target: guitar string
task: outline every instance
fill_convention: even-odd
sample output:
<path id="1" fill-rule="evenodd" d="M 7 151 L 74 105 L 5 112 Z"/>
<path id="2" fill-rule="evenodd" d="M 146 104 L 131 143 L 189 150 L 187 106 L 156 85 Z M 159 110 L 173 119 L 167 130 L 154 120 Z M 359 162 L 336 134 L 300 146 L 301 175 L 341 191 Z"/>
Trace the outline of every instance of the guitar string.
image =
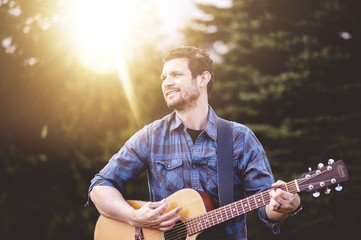
<path id="1" fill-rule="evenodd" d="M 176 224 L 172 229 L 162 234 L 167 235 L 167 240 L 179 239 L 179 237 L 186 236 L 187 236 L 187 232 L 186 225 L 187 220 L 185 217 L 181 216 L 181 220 L 178 222 Z"/>
<path id="2" fill-rule="evenodd" d="M 187 229 L 189 225 L 190 233 L 194 234 L 219 223 L 223 222 L 223 219 L 227 219 L 225 221 L 265 205 L 265 201 L 268 202 L 270 201 L 269 190 L 255 195 L 251 196 L 228 205 L 220 209 L 216 209 L 212 211 L 193 218 L 185 221 L 185 223 L 176 224 L 172 232 L 167 239 L 176 239 L 182 236 L 187 235 Z M 293 193 L 298 192 L 297 187 L 293 180 L 285 185 L 283 190 Z M 325 172 L 326 171 L 320 172 L 322 173 L 312 175 L 308 178 L 298 179 L 299 187 L 304 187 L 303 183 L 308 181 L 313 178 Z M 261 197 L 263 203 L 257 205 L 256 197 Z M 249 210 L 247 211 L 243 208 L 249 208 Z M 240 211 L 240 207 L 242 207 L 243 211 Z M 235 216 L 234 214 L 235 210 L 237 212 Z M 187 226 L 184 228 L 184 224 Z M 268 194 L 263 194 L 267 192 Z M 253 200 L 250 198 L 254 198 Z M 247 203 L 243 202 L 247 201 Z"/>
<path id="3" fill-rule="evenodd" d="M 263 192 L 256 195 L 251 196 L 246 199 L 241 200 L 226 206 L 223 208 L 212 211 L 208 214 L 204 214 L 189 221 L 190 229 L 191 227 L 192 232 L 198 232 L 205 228 L 203 225 L 199 223 L 205 222 L 206 228 L 210 227 L 219 223 L 226 219 L 225 221 L 245 213 L 246 212 L 253 210 L 257 208 L 266 205 L 270 198 L 268 193 L 265 198 L 264 193 L 267 192 Z M 297 192 L 293 182 L 289 182 L 286 187 L 289 190 Z M 257 204 L 257 199 L 263 201 Z M 192 224 L 196 220 L 199 224 Z M 242 207 L 243 211 L 240 210 L 240 206 Z M 247 211 L 243 208 L 249 208 Z M 208 221 L 209 218 L 212 221 Z M 247 203 L 243 202 L 247 201 Z M 206 218 L 207 215 L 209 216 Z"/>
<path id="4" fill-rule="evenodd" d="M 321 175 L 326 172 L 330 170 L 327 169 L 323 171 L 320 171 L 320 173 L 317 173 L 317 172 L 311 175 L 308 176 L 310 177 L 304 177 L 303 179 L 299 179 L 298 183 L 299 185 L 299 187 L 304 187 L 308 185 L 301 185 L 304 183 L 320 175 Z M 331 178 L 330 180 L 323 181 L 324 182 L 331 182 Z M 318 181 L 320 182 L 316 182 L 313 184 L 317 183 L 321 183 L 322 181 Z"/>
<path id="5" fill-rule="evenodd" d="M 208 227 L 213 226 L 221 222 L 223 222 L 230 219 L 243 214 L 246 212 L 245 208 L 251 208 L 247 211 L 251 211 L 253 208 L 258 207 L 265 205 L 264 197 L 261 195 L 263 200 L 261 205 L 257 204 L 257 202 L 251 202 L 255 201 L 256 197 L 254 196 L 253 195 L 254 200 L 250 201 L 249 200 L 243 199 L 239 201 L 233 203 L 222 208 L 219 208 L 212 211 L 203 215 L 197 217 L 189 221 L 192 232 L 199 232 Z M 247 202 L 245 205 L 244 201 L 246 200 Z M 205 222 L 205 224 L 199 224 L 203 222 Z M 238 212 L 235 214 L 233 213 Z M 202 226 L 205 225 L 206 227 Z M 197 223 L 192 223 L 195 222 Z"/>
<path id="6" fill-rule="evenodd" d="M 165 232 L 161 232 L 155 233 L 151 235 L 147 235 L 146 238 L 147 239 L 149 240 L 158 239 L 175 240 L 181 238 L 179 237 L 187 236 L 187 231 L 184 230 L 180 232 L 176 232 L 175 234 L 172 233 L 167 235 L 166 239 L 165 236 Z"/>
<path id="7" fill-rule="evenodd" d="M 167 240 L 178 239 L 178 238 L 183 236 L 187 236 L 187 231 L 185 222 L 186 222 L 185 218 L 183 217 L 182 221 L 176 223 L 175 227 L 171 230 L 171 234 L 167 235 L 170 237 L 168 238 L 167 236 Z M 175 229 L 175 231 L 172 230 Z"/>
<path id="8" fill-rule="evenodd" d="M 269 199 L 265 199 L 263 191 L 262 193 L 252 196 L 247 199 L 243 199 L 221 208 L 216 209 L 203 215 L 197 217 L 189 221 L 191 228 L 196 232 L 200 231 L 205 227 L 202 225 L 206 225 L 206 227 L 209 227 L 243 214 L 256 208 L 266 205 Z M 262 199 L 262 203 L 257 203 L 257 198 L 258 200 Z M 198 224 L 201 222 L 205 222 L 205 224 Z M 194 221 L 199 223 L 192 224 Z"/>
<path id="9" fill-rule="evenodd" d="M 239 216 L 240 209 L 238 205 L 241 205 L 243 210 L 241 214 L 243 214 L 247 212 L 255 209 L 262 206 L 267 205 L 264 203 L 270 201 L 269 190 L 264 192 L 263 192 L 253 196 L 255 201 L 251 200 L 252 196 L 241 200 L 236 202 L 236 206 L 237 214 L 236 216 Z M 223 222 L 222 221 L 225 216 L 227 220 L 230 219 L 228 215 L 234 216 L 232 212 L 233 208 L 231 210 L 227 210 L 227 208 L 217 211 L 213 211 L 209 214 L 209 218 L 213 221 L 209 225 L 210 220 L 205 222 L 210 226 L 215 225 L 214 222 L 218 223 L 217 219 L 218 217 L 219 222 Z M 302 185 L 306 182 L 328 171 L 328 168 L 319 173 L 315 173 L 306 178 L 296 180 L 300 189 L 308 185 Z M 283 186 L 283 190 L 293 193 L 295 193 L 299 190 L 294 180 L 290 182 Z M 193 220 L 189 222 L 191 227 L 194 226 L 197 228 L 195 232 L 201 231 L 203 229 L 199 229 L 200 224 L 196 225 L 192 224 Z M 256 201 L 256 196 L 262 197 L 263 203 L 259 206 Z M 202 220 L 206 214 L 205 214 L 198 217 L 194 218 L 194 220 Z M 248 205 L 249 210 L 247 211 L 243 208 L 247 208 Z M 268 193 L 265 197 L 263 193 Z M 243 201 L 247 200 L 248 204 Z M 228 207 L 232 207 L 231 203 Z M 327 182 L 331 180 L 325 181 Z"/>

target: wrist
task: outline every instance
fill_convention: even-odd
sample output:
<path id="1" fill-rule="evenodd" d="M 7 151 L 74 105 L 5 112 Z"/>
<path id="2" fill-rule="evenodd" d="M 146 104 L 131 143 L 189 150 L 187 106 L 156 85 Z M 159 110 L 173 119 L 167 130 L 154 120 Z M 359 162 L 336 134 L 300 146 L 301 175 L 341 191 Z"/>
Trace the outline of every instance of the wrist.
<path id="1" fill-rule="evenodd" d="M 301 203 L 295 210 L 288 214 L 290 216 L 294 216 L 298 214 L 303 208 L 303 206 Z"/>

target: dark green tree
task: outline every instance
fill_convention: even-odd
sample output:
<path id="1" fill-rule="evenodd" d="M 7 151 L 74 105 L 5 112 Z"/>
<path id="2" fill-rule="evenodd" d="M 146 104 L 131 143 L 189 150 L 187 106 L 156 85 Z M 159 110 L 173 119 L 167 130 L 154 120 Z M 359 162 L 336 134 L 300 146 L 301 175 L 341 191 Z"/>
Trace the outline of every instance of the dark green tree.
<path id="1" fill-rule="evenodd" d="M 98 214 L 94 208 L 83 208 L 87 198 L 87 190 L 91 179 L 104 165 L 111 155 L 115 153 L 128 137 L 143 125 L 168 110 L 159 103 L 160 93 L 159 68 L 154 65 L 160 62 L 156 18 L 153 14 L 148 14 L 148 21 L 142 34 L 152 32 L 152 38 L 139 34 L 134 48 L 128 60 L 129 74 L 137 95 L 135 99 L 127 99 L 126 94 L 116 73 L 101 75 L 94 73 L 80 65 L 74 53 L 67 30 L 66 9 L 73 1 L 18 0 L 20 1 L 0 1 L 0 158 L 0 210 L 2 214 L 0 221 L 0 239 L 91 239 Z M 148 196 L 146 186 L 142 189 L 130 185 L 126 193 L 140 199 Z M 136 119 L 130 106 L 130 102 L 134 103 L 141 118 Z"/>
<path id="2" fill-rule="evenodd" d="M 314 200 L 304 195 L 305 213 L 297 219 L 289 220 L 283 228 L 280 239 L 337 239 L 355 234 L 356 216 L 352 217 L 352 211 L 358 208 L 355 199 L 359 198 L 360 168 L 357 162 L 361 155 L 361 143 L 359 125 L 361 118 L 361 110 L 357 103 L 361 101 L 359 72 L 361 48 L 358 43 L 360 39 L 360 31 L 358 27 L 361 21 L 359 4 L 355 1 L 338 1 L 332 0 L 312 1 L 298 0 L 300 1 L 234 0 L 229 8 L 223 8 L 212 5 L 197 5 L 205 14 L 205 18 L 195 20 L 192 26 L 184 30 L 188 44 L 198 45 L 211 49 L 222 57 L 216 69 L 216 81 L 212 104 L 221 116 L 244 123 L 252 128 L 265 146 L 276 177 L 284 180 L 295 178 L 309 167 L 314 167 L 319 162 L 327 162 L 328 158 L 344 159 L 349 168 L 351 177 L 344 192 Z M 266 239 L 267 235 L 263 235 L 251 228 L 250 232 L 252 239 Z M 349 214 L 346 221 L 345 205 Z M 339 227 L 331 228 L 332 224 Z"/>

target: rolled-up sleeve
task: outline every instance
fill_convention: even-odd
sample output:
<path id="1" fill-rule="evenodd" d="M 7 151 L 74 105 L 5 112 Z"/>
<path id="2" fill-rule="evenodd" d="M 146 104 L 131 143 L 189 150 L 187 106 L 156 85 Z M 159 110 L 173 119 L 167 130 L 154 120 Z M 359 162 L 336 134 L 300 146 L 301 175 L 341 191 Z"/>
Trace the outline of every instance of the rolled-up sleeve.
<path id="1" fill-rule="evenodd" d="M 258 208 L 258 215 L 263 223 L 264 223 L 273 234 L 278 234 L 280 233 L 280 229 L 276 223 L 269 220 L 269 219 L 266 214 L 265 206 Z"/>
<path id="2" fill-rule="evenodd" d="M 88 200 L 84 206 L 94 206 L 89 196 L 90 193 L 95 186 L 108 186 L 116 188 L 120 193 L 128 182 L 136 177 L 140 174 L 145 170 L 147 166 L 146 162 L 147 154 L 149 153 L 148 148 L 149 148 L 147 130 L 147 125 L 145 127 L 132 136 L 117 153 L 113 155 L 105 167 L 98 173 L 95 176 L 91 181 L 88 191 Z"/>
<path id="3" fill-rule="evenodd" d="M 244 189 L 246 196 L 250 196 L 267 190 L 271 188 L 272 183 L 274 183 L 274 179 L 270 165 L 263 147 L 252 131 L 250 129 L 246 128 L 244 132 L 243 144 L 243 154 L 242 169 L 244 185 Z M 269 220 L 266 214 L 265 210 L 265 206 L 264 206 L 257 209 L 258 215 L 261 220 L 274 234 L 278 234 L 280 230 L 276 223 Z"/>

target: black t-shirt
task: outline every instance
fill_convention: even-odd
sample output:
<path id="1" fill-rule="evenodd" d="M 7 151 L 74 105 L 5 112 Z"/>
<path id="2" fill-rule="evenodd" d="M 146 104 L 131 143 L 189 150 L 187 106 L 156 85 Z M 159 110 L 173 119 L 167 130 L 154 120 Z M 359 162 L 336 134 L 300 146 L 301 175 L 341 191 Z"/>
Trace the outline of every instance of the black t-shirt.
<path id="1" fill-rule="evenodd" d="M 194 144 L 199 135 L 203 130 L 195 130 L 187 128 L 187 131 L 191 137 L 193 141 Z"/>

